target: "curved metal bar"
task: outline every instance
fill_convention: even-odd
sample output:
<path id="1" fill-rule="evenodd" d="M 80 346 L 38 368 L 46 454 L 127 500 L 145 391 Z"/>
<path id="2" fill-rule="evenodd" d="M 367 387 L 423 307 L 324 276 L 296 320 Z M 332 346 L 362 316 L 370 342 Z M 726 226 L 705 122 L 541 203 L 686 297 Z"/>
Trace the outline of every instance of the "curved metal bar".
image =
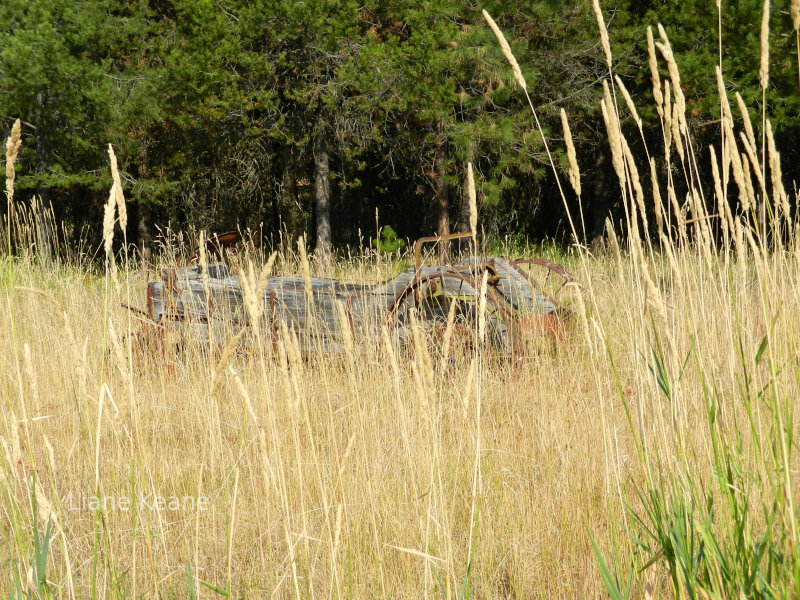
<path id="1" fill-rule="evenodd" d="M 565 279 L 565 283 L 569 283 L 575 281 L 575 277 L 560 265 L 546 259 L 540 259 L 532 258 L 530 259 L 518 259 L 510 262 L 515 265 L 526 264 L 533 264 L 544 267 L 551 271 L 556 273 Z"/>
<path id="2" fill-rule="evenodd" d="M 471 233 L 455 233 L 442 236 L 431 236 L 419 238 L 416 241 L 414 245 L 415 268 L 418 272 L 422 262 L 421 253 L 422 246 L 426 243 L 438 242 L 470 237 L 474 239 Z"/>

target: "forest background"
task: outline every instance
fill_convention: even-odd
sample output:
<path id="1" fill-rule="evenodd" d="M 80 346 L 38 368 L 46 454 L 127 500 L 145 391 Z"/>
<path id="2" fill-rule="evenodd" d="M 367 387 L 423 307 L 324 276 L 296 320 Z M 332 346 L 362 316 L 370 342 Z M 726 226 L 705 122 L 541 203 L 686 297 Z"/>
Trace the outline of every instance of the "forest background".
<path id="1" fill-rule="evenodd" d="M 248 228 L 267 241 L 304 235 L 315 241 L 318 253 L 366 243 L 379 226 L 390 225 L 404 238 L 468 229 L 465 175 L 468 160 L 475 165 L 482 233 L 490 238 L 569 239 L 565 208 L 529 107 L 480 11 L 485 8 L 496 18 L 520 64 L 545 132 L 564 171 L 568 170 L 559 112 L 567 111 L 584 180 L 580 204 L 572 189 L 566 190 L 569 210 L 582 213 L 579 229 L 585 243 L 602 234 L 605 218 L 624 219 L 620 189 L 614 175 L 599 104 L 607 72 L 590 0 L 548 0 L 517 2 L 334 0 L 287 1 L 185 0 L 116 1 L 4 0 L 0 5 L 0 137 L 6 138 L 16 117 L 23 121 L 23 144 L 16 168 L 18 198 L 41 197 L 40 212 L 53 211 L 62 242 L 100 244 L 103 205 L 111 185 L 106 145 L 114 145 L 132 215 L 126 235 L 148 257 L 159 230 L 193 228 L 214 232 Z M 647 61 L 646 27 L 663 23 L 685 80 L 688 127 L 696 148 L 718 143 L 721 128 L 714 66 L 720 61 L 716 3 L 709 0 L 665 1 L 620 0 L 603 8 L 614 51 L 614 70 L 643 109 L 644 131 L 659 131 Z M 795 36 L 787 2 L 772 6 L 767 109 L 783 159 L 784 184 L 793 190 L 800 168 L 800 101 Z M 726 1 L 721 24 L 721 59 L 729 94 L 739 92 L 756 120 L 763 107 L 758 83 L 760 0 Z M 647 161 L 635 121 L 622 123 L 637 160 Z M 676 176 L 676 195 L 687 194 Z"/>

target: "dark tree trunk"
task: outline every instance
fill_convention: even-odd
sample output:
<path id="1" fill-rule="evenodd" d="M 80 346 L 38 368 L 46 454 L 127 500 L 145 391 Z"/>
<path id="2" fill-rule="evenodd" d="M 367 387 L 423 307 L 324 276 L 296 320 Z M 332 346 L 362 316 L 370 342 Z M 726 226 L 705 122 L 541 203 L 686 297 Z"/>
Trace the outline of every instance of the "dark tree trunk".
<path id="1" fill-rule="evenodd" d="M 147 262 L 152 262 L 152 240 L 151 213 L 149 204 L 141 200 L 138 205 L 138 221 L 137 225 L 138 229 L 139 247 L 142 259 Z"/>
<path id="2" fill-rule="evenodd" d="M 321 262 L 326 263 L 330 260 L 332 251 L 330 206 L 331 198 L 330 171 L 328 147 L 328 133 L 323 116 L 321 112 L 317 122 L 316 138 L 314 144 L 314 185 L 316 220 L 316 253 Z"/>
<path id="3" fill-rule="evenodd" d="M 49 190 L 40 183 L 36 186 L 38 199 L 34 199 L 34 208 L 36 224 L 36 250 L 41 258 L 50 258 L 52 254 L 52 243 L 54 232 L 54 226 L 52 204 Z M 40 168 L 44 169 L 47 164 L 47 146 L 42 128 L 38 127 L 35 134 L 36 148 Z M 38 92 L 37 97 L 38 113 L 43 114 L 44 97 L 43 92 Z"/>
<path id="4" fill-rule="evenodd" d="M 137 223 L 139 247 L 142 259 L 147 262 L 151 262 L 152 258 L 152 217 L 149 203 L 142 196 L 138 200 L 138 218 Z M 140 179 L 146 179 L 149 175 L 149 170 L 148 149 L 144 142 L 139 150 L 139 157 L 138 172 Z"/>
<path id="5" fill-rule="evenodd" d="M 37 188 L 37 197 L 33 199 L 36 218 L 36 243 L 38 255 L 43 258 L 48 259 L 52 256 L 53 244 L 55 232 L 54 214 L 49 189 L 40 185 Z"/>

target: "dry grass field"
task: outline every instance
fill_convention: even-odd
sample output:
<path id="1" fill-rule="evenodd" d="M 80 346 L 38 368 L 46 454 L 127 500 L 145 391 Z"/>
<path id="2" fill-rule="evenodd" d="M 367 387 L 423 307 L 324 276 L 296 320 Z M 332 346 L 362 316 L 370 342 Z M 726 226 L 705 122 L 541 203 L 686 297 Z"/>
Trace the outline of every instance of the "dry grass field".
<path id="1" fill-rule="evenodd" d="M 2 260 L 0 330 L 2 481 L 3 579 L 25 578 L 36 552 L 34 526 L 53 520 L 46 575 L 58 597 L 185 596 L 191 577 L 197 596 L 217 596 L 211 587 L 250 597 L 460 597 L 468 585 L 474 598 L 598 597 L 604 589 L 591 544 L 631 556 L 635 548 L 623 531 L 629 520 L 625 501 L 643 514 L 633 490 L 647 481 L 647 468 L 654 464 L 673 485 L 715 485 L 714 436 L 739 449 L 750 499 L 759 507 L 782 490 L 780 455 L 772 456 L 775 421 L 798 394 L 797 342 L 798 262 L 794 253 L 744 259 L 743 267 L 705 260 L 692 249 L 677 253 L 672 267 L 656 257 L 648 261 L 662 308 L 657 310 L 634 260 L 612 252 L 572 260 L 585 288 L 586 317 L 578 316 L 561 344 L 512 366 L 483 356 L 471 374 L 469 358 L 444 365 L 415 354 L 399 355 L 382 346 L 367 354 L 283 359 L 249 346 L 232 354 L 220 370 L 221 352 L 192 345 L 165 359 L 122 340 L 122 333 L 141 326 L 119 303 L 142 304 L 146 273 L 120 271 L 116 280 L 73 269 L 43 268 L 26 260 Z M 763 529 L 763 515 L 752 507 L 753 529 Z M 666 583 L 664 568 L 652 567 L 656 580 Z M 92 510 L 92 497 L 107 498 L 99 510 Z M 663 393 L 657 360 L 671 393 Z M 797 492 L 791 471 L 785 492 Z M 708 426 L 712 404 L 719 427 Z M 365 269 L 353 263 L 354 276 Z"/>
<path id="2" fill-rule="evenodd" d="M 256 329 L 231 346 L 232 332 L 160 352 L 140 344 L 141 320 L 120 305 L 143 306 L 146 282 L 156 275 L 122 260 L 104 272 L 77 260 L 43 261 L 30 252 L 0 258 L 0 589 L 11 598 L 249 597 L 306 598 L 672 598 L 797 597 L 800 578 L 795 500 L 798 495 L 795 399 L 800 395 L 800 247 L 796 193 L 783 191 L 779 159 L 767 127 L 756 141 L 749 122 L 735 117 L 720 85 L 724 144 L 713 153 L 691 147 L 678 73 L 665 33 L 656 43 L 650 33 L 651 66 L 661 63 L 673 86 L 654 80 L 665 140 L 651 165 L 637 165 L 622 134 L 619 105 L 638 120 L 619 79 L 606 82 L 602 107 L 626 212 L 622 231 L 610 229 L 605 249 L 576 248 L 559 257 L 582 284 L 564 291 L 573 314 L 563 339 L 516 362 L 498 360 L 487 352 L 442 361 L 435 347 L 403 351 L 378 337 L 363 350 L 300 356 L 292 335 L 282 335 L 274 353 Z M 367 255 L 337 263 L 336 276 L 346 281 L 376 281 L 394 275 L 393 264 Z M 36 238 L 21 207 L 12 228 L 18 249 Z M 107 233 L 122 219 L 121 188 L 114 185 L 107 214 Z M 284 250 L 272 273 L 301 273 L 304 261 Z M 700 187 L 698 161 L 714 160 L 714 181 Z M 9 141 L 7 190 L 13 207 L 13 144 Z M 688 198 L 677 198 L 674 176 L 690 187 Z M 257 272 L 266 257 L 244 254 L 238 263 L 254 260 Z M 571 163 L 570 181 L 579 182 L 578 164 Z M 612 60 L 601 18 L 603 49 Z"/>

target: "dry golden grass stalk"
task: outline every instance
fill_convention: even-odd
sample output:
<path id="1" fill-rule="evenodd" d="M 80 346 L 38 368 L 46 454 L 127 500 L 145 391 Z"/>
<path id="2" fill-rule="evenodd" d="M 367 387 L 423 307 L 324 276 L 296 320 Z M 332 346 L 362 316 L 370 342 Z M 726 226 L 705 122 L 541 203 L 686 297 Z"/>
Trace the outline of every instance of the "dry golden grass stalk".
<path id="1" fill-rule="evenodd" d="M 748 211 L 756 206 L 755 190 L 752 181 L 750 163 L 747 154 L 743 153 L 740 155 L 740 163 L 742 166 L 742 177 L 744 185 L 743 191 L 743 195 L 746 200 L 741 200 L 743 210 Z"/>
<path id="2" fill-rule="evenodd" d="M 24 459 L 21 447 L 21 441 L 19 435 L 18 421 L 15 412 L 11 409 L 8 419 L 8 430 L 10 435 L 10 439 L 8 445 L 3 441 L 9 468 L 14 473 L 18 473 L 18 466 L 23 464 Z"/>
<path id="3" fill-rule="evenodd" d="M 522 87 L 542 139 L 542 143 L 549 160 L 551 168 L 565 208 L 572 233 L 577 242 L 578 234 L 567 202 L 558 172 L 545 135 L 538 118 L 537 113 L 529 94 L 528 95 L 527 86 L 518 64 L 502 32 L 488 13 L 484 9 L 482 12 L 485 19 L 490 26 L 499 42 L 506 58 L 511 65 L 518 82 Z"/>
<path id="4" fill-rule="evenodd" d="M 732 232 L 733 224 L 733 219 L 731 210 L 724 193 L 719 171 L 718 163 L 716 153 L 713 145 L 709 146 L 713 177 L 715 188 L 715 194 L 717 197 L 718 210 L 720 215 L 721 225 L 723 231 L 723 235 L 727 238 Z"/>
<path id="5" fill-rule="evenodd" d="M 228 373 L 231 377 L 234 383 L 234 386 L 244 401 L 249 414 L 255 426 L 259 428 L 259 421 L 253 408 L 250 396 L 244 384 L 235 369 L 231 365 L 227 369 Z"/>
<path id="6" fill-rule="evenodd" d="M 6 182 L 6 195 L 9 206 L 13 199 L 15 175 L 15 165 L 21 145 L 21 122 L 17 118 L 12 127 L 11 134 L 7 140 L 6 145 L 6 162 L 5 166 Z"/>
<path id="7" fill-rule="evenodd" d="M 581 197 L 581 186 L 579 166 L 577 160 L 576 152 L 569 124 L 565 110 L 562 108 L 560 112 L 569 166 L 569 176 L 570 182 L 577 195 Z"/>
<path id="8" fill-rule="evenodd" d="M 740 202 L 744 211 L 748 211 L 751 205 L 752 193 L 747 194 L 747 180 L 745 177 L 745 170 L 749 174 L 749 166 L 743 164 L 737 145 L 730 114 L 726 114 L 723 119 L 723 126 L 725 132 L 723 154 L 723 160 L 728 159 L 734 179 L 740 192 Z M 723 169 L 726 164 L 723 161 Z"/>
<path id="9" fill-rule="evenodd" d="M 765 199 L 767 196 L 767 191 L 766 184 L 763 172 L 760 166 L 756 152 L 758 151 L 755 147 L 751 146 L 745 132 L 740 132 L 740 136 L 743 146 L 750 161 L 750 165 L 756 176 Z"/>
<path id="10" fill-rule="evenodd" d="M 595 353 L 595 344 L 590 330 L 588 313 L 582 292 L 577 286 L 570 282 L 565 287 L 569 286 L 574 296 L 575 305 L 577 308 L 577 317 L 581 324 L 581 328 L 591 356 Z M 640 246 L 637 244 L 631 244 L 634 246 Z"/>
<path id="11" fill-rule="evenodd" d="M 52 504 L 47 497 L 38 477 L 33 480 L 33 490 L 35 491 L 37 516 L 38 523 L 43 525 L 50 522 L 55 526 L 57 532 L 60 530 L 60 526 L 57 513 Z M 32 589 L 36 589 L 34 586 Z"/>
<path id="12" fill-rule="evenodd" d="M 33 363 L 29 344 L 26 341 L 23 346 L 23 362 L 26 375 L 29 381 L 32 398 L 34 399 L 35 405 L 38 405 L 40 396 L 35 372 L 33 367 Z"/>
<path id="13" fill-rule="evenodd" d="M 113 188 L 116 192 L 116 202 L 119 219 L 120 227 L 124 235 L 127 229 L 127 213 L 122 184 L 118 169 L 117 160 L 111 144 L 109 144 L 108 149 L 112 177 L 114 184 Z"/>
<path id="14" fill-rule="evenodd" d="M 760 56 L 759 79 L 761 88 L 765 90 L 768 84 L 769 66 L 769 29 L 770 7 L 770 0 L 765 0 L 763 5 L 760 38 L 761 51 Z"/>
<path id="15" fill-rule="evenodd" d="M 686 224 L 682 209 L 676 195 L 675 186 L 673 185 L 668 185 L 667 188 L 671 208 L 675 217 L 681 239 L 685 242 L 687 241 Z"/>
<path id="16" fill-rule="evenodd" d="M 12 231 L 14 219 L 14 204 L 13 199 L 15 175 L 15 165 L 21 144 L 21 123 L 19 119 L 16 119 L 9 137 L 6 143 L 6 162 L 5 166 L 6 178 L 7 220 L 7 239 L 8 251 L 11 252 L 12 238 Z"/>
<path id="17" fill-rule="evenodd" d="M 441 361 L 440 364 L 440 368 L 444 368 L 449 358 L 450 350 L 455 320 L 455 314 L 458 303 L 454 301 L 451 301 L 448 313 L 445 331 L 443 336 Z"/>
<path id="18" fill-rule="evenodd" d="M 472 391 L 474 387 L 475 377 L 475 372 L 477 361 L 477 357 L 473 357 L 470 363 L 469 369 L 466 377 L 464 380 L 464 386 L 461 393 L 462 409 L 462 420 L 466 422 L 468 418 L 469 404 Z"/>
<path id="19" fill-rule="evenodd" d="M 527 91 L 527 85 L 520 68 L 502 31 L 486 10 L 482 10 L 482 14 L 484 18 L 489 25 L 497 39 L 503 53 L 512 68 L 515 78 L 520 86 Z"/>
<path id="20" fill-rule="evenodd" d="M 477 220 L 478 216 L 477 205 L 477 199 L 472 162 L 470 160 L 467 164 L 467 179 L 469 208 L 469 221 L 470 231 L 473 237 L 473 239 L 477 244 Z"/>
<path id="21" fill-rule="evenodd" d="M 677 112 L 679 119 L 679 126 L 682 131 L 686 129 L 685 112 L 685 98 L 682 89 L 678 67 L 668 38 L 666 32 L 661 24 L 658 24 L 658 29 L 662 42 L 656 42 L 656 46 L 658 47 L 666 61 L 674 96 L 674 104 L 678 107 Z"/>
<path id="22" fill-rule="evenodd" d="M 677 102 L 672 105 L 673 112 L 671 121 L 672 131 L 672 136 L 674 139 L 679 158 L 683 161 L 685 156 L 681 134 L 681 108 Z"/>
<path id="23" fill-rule="evenodd" d="M 229 341 L 224 348 L 215 368 L 212 378 L 212 384 L 211 388 L 213 394 L 217 389 L 221 380 L 221 376 L 227 367 L 232 356 L 245 332 L 245 329 L 242 329 L 234 336 Z"/>
<path id="24" fill-rule="evenodd" d="M 435 389 L 433 371 L 433 365 L 425 336 L 416 316 L 412 313 L 411 318 L 411 326 L 416 356 L 418 361 L 422 364 L 423 370 L 425 389 L 432 393 Z"/>
<path id="25" fill-rule="evenodd" d="M 609 70 L 612 66 L 612 56 L 608 33 L 604 20 L 600 5 L 598 0 L 593 0 L 593 9 L 600 33 L 601 43 Z"/>
<path id="26" fill-rule="evenodd" d="M 670 152 L 672 144 L 673 135 L 672 118 L 673 114 L 672 109 L 672 99 L 671 86 L 669 80 L 667 80 L 664 85 L 664 126 L 663 126 L 665 150 L 665 160 L 669 165 L 670 159 Z"/>
<path id="27" fill-rule="evenodd" d="M 111 266 L 112 271 L 116 271 L 113 252 L 113 243 L 117 193 L 116 192 L 116 183 L 113 183 L 109 195 L 109 197 L 104 209 L 103 232 L 104 247 L 106 255 L 107 264 Z"/>
<path id="28" fill-rule="evenodd" d="M 261 318 L 264 308 L 263 296 L 277 255 L 277 252 L 273 252 L 268 259 L 267 263 L 263 266 L 257 280 L 255 276 L 254 267 L 252 261 L 248 261 L 248 272 L 247 276 L 241 268 L 239 271 L 242 284 L 243 298 L 251 320 L 254 324 Z"/>
<path id="29" fill-rule="evenodd" d="M 624 168 L 624 159 L 620 135 L 619 123 L 616 118 L 616 113 L 614 109 L 614 105 L 607 81 L 603 81 L 604 93 L 604 97 L 601 101 L 601 110 L 608 134 L 612 155 L 612 164 L 617 175 L 624 193 L 626 182 L 626 176 Z"/>
<path id="30" fill-rule="evenodd" d="M 788 224 L 791 214 L 788 198 L 782 182 L 782 173 L 780 161 L 780 155 L 776 148 L 774 137 L 770 120 L 766 121 L 767 140 L 772 188 L 774 201 L 779 204 L 784 217 Z"/>
<path id="31" fill-rule="evenodd" d="M 619 76 L 615 74 L 615 80 L 621 92 L 628 108 L 641 134 L 642 132 L 642 121 L 638 114 L 638 112 L 628 90 Z"/>
<path id="32" fill-rule="evenodd" d="M 747 107 L 740 94 L 736 92 L 735 96 L 743 121 L 748 140 L 752 148 L 757 148 L 757 145 L 754 131 Z"/>
<path id="33" fill-rule="evenodd" d="M 754 261 L 758 267 L 762 262 L 762 254 L 756 241 L 754 237 L 752 228 L 748 227 L 743 227 L 744 234 L 749 246 L 751 253 L 752 251 Z"/>
<path id="34" fill-rule="evenodd" d="M 339 325 L 341 329 L 343 342 L 345 347 L 346 358 L 352 366 L 354 359 L 354 349 L 352 336 L 350 319 L 344 304 L 341 300 L 337 300 L 336 303 L 339 321 Z"/>
<path id="35" fill-rule="evenodd" d="M 644 232 L 645 238 L 649 230 L 649 226 L 645 208 L 643 188 L 641 184 L 638 170 L 633 155 L 623 134 L 620 137 L 624 154 L 627 164 L 634 193 L 635 200 L 639 210 L 643 224 Z"/>
<path id="36" fill-rule="evenodd" d="M 394 384 L 396 390 L 400 390 L 400 369 L 396 352 L 387 325 L 382 323 L 381 330 L 381 336 L 383 344 L 383 348 L 387 356 L 393 377 Z"/>
<path id="37" fill-rule="evenodd" d="M 710 217 L 705 208 L 705 204 L 701 195 L 697 188 L 693 186 L 689 194 L 690 204 L 692 212 L 694 216 L 695 226 L 698 231 L 703 242 L 703 249 L 706 254 L 706 258 L 710 261 L 710 256 L 713 246 L 713 239 L 710 228 Z"/>
<path id="38" fill-rule="evenodd" d="M 199 260 L 204 286 L 207 286 L 208 272 L 208 264 L 206 248 L 206 241 L 205 230 L 201 230 L 199 234 L 198 244 L 199 254 Z"/>
<path id="39" fill-rule="evenodd" d="M 301 268 L 305 283 L 305 288 L 309 309 L 314 306 L 313 299 L 313 291 L 311 279 L 311 270 L 306 250 L 305 237 L 301 236 L 297 241 L 298 250 L 300 255 L 301 264 Z"/>
<path id="40" fill-rule="evenodd" d="M 658 66 L 652 29 L 649 25 L 647 31 L 648 57 L 649 66 L 651 74 L 652 88 L 657 110 L 660 117 L 664 119 L 664 101 L 661 88 L 661 81 Z"/>
<path id="41" fill-rule="evenodd" d="M 796 55 L 798 63 L 798 81 L 800 85 L 800 0 L 791 0 L 790 11 L 794 29 L 796 34 L 795 36 L 796 48 Z"/>
<path id="42" fill-rule="evenodd" d="M 487 322 L 486 305 L 487 286 L 488 278 L 488 270 L 484 270 L 479 293 L 480 293 L 478 308 L 478 339 L 480 346 L 484 343 L 486 331 L 486 320 Z"/>
<path id="43" fill-rule="evenodd" d="M 419 362 L 411 362 L 411 370 L 414 383 L 414 387 L 418 402 L 420 420 L 423 426 L 423 431 L 428 431 L 431 422 L 430 413 L 430 401 L 428 397 L 429 393 L 424 381 Z"/>
<path id="44" fill-rule="evenodd" d="M 655 309 L 655 313 L 663 323 L 667 323 L 668 319 L 661 294 L 654 282 L 652 278 L 648 264 L 644 257 L 642 249 L 639 244 L 633 244 L 633 253 L 639 264 L 644 281 L 647 294 L 647 300 L 649 305 Z"/>
<path id="45" fill-rule="evenodd" d="M 108 323 L 108 336 L 116 359 L 117 367 L 124 379 L 128 380 L 130 377 L 127 367 L 128 363 L 118 334 L 111 318 L 109 316 Z"/>
<path id="46" fill-rule="evenodd" d="M 290 330 L 286 322 L 282 320 L 281 325 L 281 330 L 288 359 L 288 364 L 291 370 L 291 379 L 294 391 L 294 396 L 298 408 L 302 399 L 302 395 L 300 386 L 300 382 L 304 380 L 304 366 L 300 344 L 297 334 L 294 329 Z"/>
<path id="47" fill-rule="evenodd" d="M 654 210 L 656 221 L 657 229 L 660 236 L 663 232 L 664 220 L 662 199 L 659 186 L 655 159 L 651 157 L 650 162 L 651 185 L 654 203 Z"/>
<path id="48" fill-rule="evenodd" d="M 669 238 L 664 233 L 660 233 L 659 236 L 662 248 L 665 250 L 673 277 L 674 281 L 681 281 L 683 277 L 681 270 L 678 264 L 673 250 L 673 246 Z"/>
<path id="49" fill-rule="evenodd" d="M 720 97 L 721 113 L 722 120 L 730 118 L 732 123 L 732 116 L 730 108 L 730 105 L 725 84 L 720 67 L 718 64 L 715 68 L 718 91 Z"/>
<path id="50" fill-rule="evenodd" d="M 614 227 L 609 217 L 606 217 L 605 223 L 606 237 L 607 237 L 612 250 L 617 261 L 621 261 L 621 251 Z"/>
<path id="51" fill-rule="evenodd" d="M 747 249 L 744 243 L 743 225 L 741 219 L 737 218 L 735 222 L 735 239 L 737 258 L 737 266 L 740 280 L 744 281 L 746 279 L 747 263 Z"/>

